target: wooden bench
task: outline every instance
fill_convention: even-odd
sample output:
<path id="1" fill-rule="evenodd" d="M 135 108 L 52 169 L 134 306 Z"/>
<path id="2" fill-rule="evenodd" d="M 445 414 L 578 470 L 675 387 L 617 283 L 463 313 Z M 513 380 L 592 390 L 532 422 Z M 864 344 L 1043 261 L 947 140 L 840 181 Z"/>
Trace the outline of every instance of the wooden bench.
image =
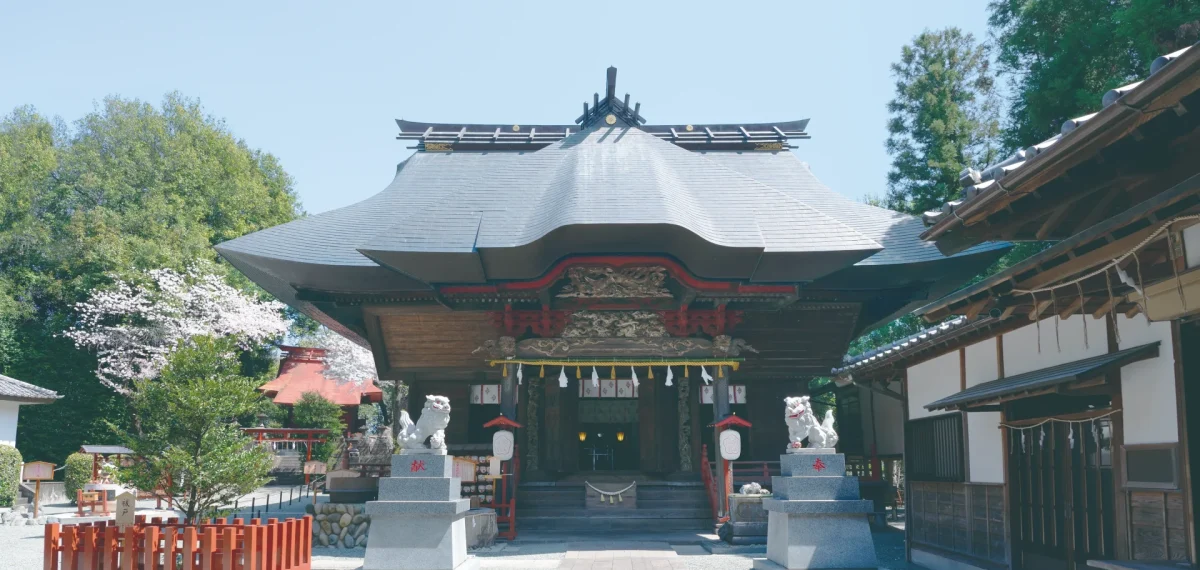
<path id="1" fill-rule="evenodd" d="M 107 500 L 107 492 L 103 491 L 89 491 L 77 490 L 77 513 L 80 517 L 84 516 L 84 509 L 88 507 L 92 515 L 97 514 L 97 507 L 101 508 L 99 513 L 107 515 L 109 512 Z"/>

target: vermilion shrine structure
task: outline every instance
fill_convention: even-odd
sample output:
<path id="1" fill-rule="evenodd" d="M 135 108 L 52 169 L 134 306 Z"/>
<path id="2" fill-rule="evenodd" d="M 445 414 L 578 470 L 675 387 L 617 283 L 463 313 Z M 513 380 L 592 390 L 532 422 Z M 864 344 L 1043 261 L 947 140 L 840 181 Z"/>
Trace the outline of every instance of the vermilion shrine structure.
<path id="1" fill-rule="evenodd" d="M 398 121 L 401 140 L 415 141 L 415 153 L 399 165 L 391 185 L 366 201 L 227 241 L 216 248 L 231 264 L 283 301 L 373 350 L 381 380 L 404 380 L 411 388 L 414 415 L 427 394 L 445 394 L 456 411 L 445 434 L 450 446 L 491 443 L 491 431 L 482 425 L 502 413 L 525 426 L 516 432 L 526 481 L 600 469 L 699 479 L 701 448 L 714 449 L 711 425 L 734 412 L 752 423 L 743 434 L 742 459 L 775 461 L 788 436 L 779 408 L 785 396 L 804 395 L 811 377 L 829 375 L 856 335 L 953 290 L 1003 254 L 1003 245 L 984 244 L 948 257 L 918 237 L 924 228 L 919 219 L 850 200 L 820 183 L 792 146 L 807 138 L 807 122 L 647 125 L 640 106 L 616 94 L 616 68 L 609 68 L 606 90 L 583 104 L 583 113 L 571 124 L 451 124 Z"/>

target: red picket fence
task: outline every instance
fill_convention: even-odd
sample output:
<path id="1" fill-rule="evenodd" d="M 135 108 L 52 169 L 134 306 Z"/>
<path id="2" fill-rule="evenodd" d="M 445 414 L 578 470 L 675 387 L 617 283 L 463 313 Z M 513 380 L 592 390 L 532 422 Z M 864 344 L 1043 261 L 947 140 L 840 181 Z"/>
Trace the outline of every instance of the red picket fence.
<path id="1" fill-rule="evenodd" d="M 193 525 L 184 524 L 175 519 L 146 519 L 139 516 L 134 524 L 121 530 L 111 521 L 61 526 L 56 523 L 46 524 L 44 546 L 44 570 L 310 570 L 312 547 L 312 517 L 306 516 L 301 519 L 278 520 L 270 519 L 264 524 L 255 518 L 247 524 L 241 519 L 224 519 Z"/>

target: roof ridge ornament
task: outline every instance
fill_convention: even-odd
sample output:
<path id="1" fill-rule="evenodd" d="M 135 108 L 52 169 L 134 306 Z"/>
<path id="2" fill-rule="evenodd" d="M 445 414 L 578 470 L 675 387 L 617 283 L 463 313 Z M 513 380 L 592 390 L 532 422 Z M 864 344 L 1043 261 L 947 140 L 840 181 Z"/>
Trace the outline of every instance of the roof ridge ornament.
<path id="1" fill-rule="evenodd" d="M 630 95 L 626 93 L 623 100 L 618 100 L 616 96 L 616 80 L 617 68 L 611 65 L 607 70 L 605 96 L 602 100 L 598 92 L 593 95 L 593 103 L 590 109 L 587 102 L 583 102 L 583 114 L 574 121 L 582 128 L 586 128 L 602 120 L 612 126 L 618 118 L 634 126 L 638 126 L 646 123 L 646 119 L 640 115 L 640 102 L 630 108 Z"/>

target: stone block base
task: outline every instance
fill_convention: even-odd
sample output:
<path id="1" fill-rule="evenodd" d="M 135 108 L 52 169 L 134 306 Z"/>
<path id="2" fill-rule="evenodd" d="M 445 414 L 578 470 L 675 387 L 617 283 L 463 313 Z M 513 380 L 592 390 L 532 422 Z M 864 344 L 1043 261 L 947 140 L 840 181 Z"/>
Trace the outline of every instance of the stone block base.
<path id="1" fill-rule="evenodd" d="M 795 514 L 770 510 L 767 554 L 769 560 L 786 569 L 836 569 L 877 568 L 877 559 L 869 523 L 863 514 Z"/>
<path id="2" fill-rule="evenodd" d="M 473 567 L 463 565 L 471 559 L 466 555 L 466 533 L 462 515 L 412 515 L 390 516 L 374 515 L 362 570 L 459 570 Z"/>

